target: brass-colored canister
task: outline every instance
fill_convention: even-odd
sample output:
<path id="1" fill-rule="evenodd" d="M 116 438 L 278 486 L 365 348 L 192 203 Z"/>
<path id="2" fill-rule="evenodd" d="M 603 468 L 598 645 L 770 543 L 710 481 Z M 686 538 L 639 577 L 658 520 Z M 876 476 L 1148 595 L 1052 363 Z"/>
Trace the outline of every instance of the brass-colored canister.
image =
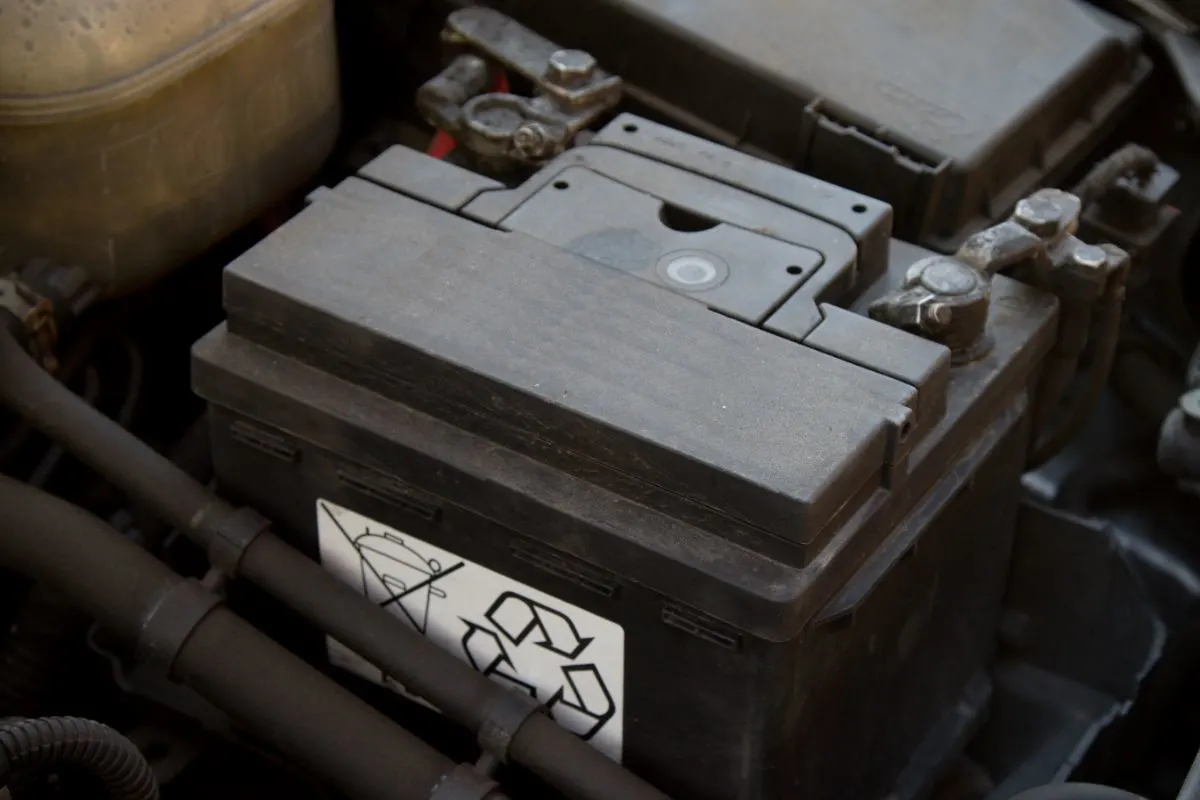
<path id="1" fill-rule="evenodd" d="M 0 268 L 42 256 L 85 266 L 115 294 L 146 285 L 237 229 L 311 176 L 331 149 L 339 124 L 338 76 L 332 0 L 0 0 Z"/>

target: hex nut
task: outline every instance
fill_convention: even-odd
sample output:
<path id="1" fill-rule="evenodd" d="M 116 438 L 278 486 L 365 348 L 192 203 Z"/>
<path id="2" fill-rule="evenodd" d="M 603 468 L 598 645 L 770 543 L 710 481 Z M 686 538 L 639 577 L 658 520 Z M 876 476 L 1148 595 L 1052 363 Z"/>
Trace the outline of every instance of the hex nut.
<path id="1" fill-rule="evenodd" d="M 558 86 L 569 89 L 583 86 L 594 76 L 597 66 L 595 58 L 583 50 L 562 49 L 552 53 L 548 60 L 546 79 Z"/>

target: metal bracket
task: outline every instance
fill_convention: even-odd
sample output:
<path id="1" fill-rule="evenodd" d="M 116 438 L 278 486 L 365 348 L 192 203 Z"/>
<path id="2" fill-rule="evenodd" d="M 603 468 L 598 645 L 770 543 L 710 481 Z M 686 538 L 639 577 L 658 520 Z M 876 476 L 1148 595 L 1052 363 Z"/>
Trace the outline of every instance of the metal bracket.
<path id="1" fill-rule="evenodd" d="M 270 528 L 270 521 L 252 509 L 244 507 L 235 510 L 220 521 L 208 547 L 208 555 L 211 564 L 230 577 L 236 576 L 240 567 L 240 563 L 245 552 L 258 536 Z"/>
<path id="2" fill-rule="evenodd" d="M 58 339 L 60 322 L 65 318 L 77 316 L 97 297 L 98 290 L 82 267 L 63 267 L 43 258 L 26 263 L 19 271 L 0 276 L 0 322 L 8 316 L 7 325 L 31 354 L 47 371 L 54 372 L 58 366 L 53 351 Z"/>
<path id="3" fill-rule="evenodd" d="M 430 800 L 484 800 L 498 790 L 498 784 L 490 778 L 480 773 L 470 766 L 460 764 L 437 785 L 430 794 Z"/>
<path id="4" fill-rule="evenodd" d="M 135 648 L 135 657 L 137 661 L 153 665 L 169 673 L 179 653 L 194 630 L 213 609 L 222 603 L 221 598 L 209 591 L 197 580 L 189 579 L 180 582 L 166 592 L 143 620 Z"/>
<path id="5" fill-rule="evenodd" d="M 488 703 L 484 710 L 484 719 L 478 733 L 478 741 L 482 748 L 503 763 L 507 760 L 508 750 L 514 737 L 523 724 L 535 713 L 540 711 L 540 705 L 528 695 L 515 690 L 509 690 L 498 694 Z"/>
<path id="6" fill-rule="evenodd" d="M 34 358 L 49 371 L 57 370 L 57 362 L 53 355 L 53 349 L 58 339 L 58 331 L 51 301 L 35 292 L 15 275 L 0 276 L 0 312 L 6 312 L 13 320 L 11 327 Z"/>

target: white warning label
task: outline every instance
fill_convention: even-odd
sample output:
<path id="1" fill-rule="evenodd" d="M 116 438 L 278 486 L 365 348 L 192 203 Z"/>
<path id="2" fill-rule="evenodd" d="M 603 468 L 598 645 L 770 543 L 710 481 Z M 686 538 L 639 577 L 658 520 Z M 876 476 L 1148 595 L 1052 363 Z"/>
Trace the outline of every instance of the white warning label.
<path id="1" fill-rule="evenodd" d="M 624 631 L 621 626 L 414 537 L 332 503 L 318 499 L 317 506 L 320 557 L 327 569 L 412 627 L 492 679 L 529 693 L 555 720 L 619 762 L 621 758 L 623 737 Z M 402 692 L 404 688 L 337 642 L 329 640 L 329 657 L 334 664 Z"/>

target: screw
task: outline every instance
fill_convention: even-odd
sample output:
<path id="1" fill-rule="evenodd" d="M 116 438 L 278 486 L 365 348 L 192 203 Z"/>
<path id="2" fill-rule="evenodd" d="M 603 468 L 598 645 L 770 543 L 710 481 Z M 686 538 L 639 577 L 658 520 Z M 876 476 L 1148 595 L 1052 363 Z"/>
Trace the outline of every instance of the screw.
<path id="1" fill-rule="evenodd" d="M 1056 235 L 1059 231 L 1064 219 L 1063 209 L 1051 199 L 1034 194 L 1019 201 L 1014 211 L 1013 219 L 1030 231 L 1040 237 L 1050 237 Z"/>
<path id="2" fill-rule="evenodd" d="M 1182 411 L 1184 416 L 1184 426 L 1186 430 L 1194 435 L 1200 435 L 1200 389 L 1195 389 L 1182 395 L 1179 400 L 1179 407 Z"/>
<path id="3" fill-rule="evenodd" d="M 954 296 L 966 294 L 976 288 L 979 281 L 977 272 L 972 268 L 953 258 L 942 256 L 934 256 L 920 264 L 920 285 L 937 294 L 947 296 Z"/>
<path id="4" fill-rule="evenodd" d="M 545 126 L 538 122 L 525 122 L 518 127 L 512 135 L 512 145 L 514 153 L 520 158 L 527 161 L 535 161 L 543 158 L 549 154 L 553 145 L 549 132 Z"/>
<path id="5" fill-rule="evenodd" d="M 561 87 L 570 89 L 579 87 L 586 84 L 594 75 L 597 65 L 595 58 L 585 51 L 564 49 L 555 51 L 549 58 L 546 76 L 552 83 Z"/>

